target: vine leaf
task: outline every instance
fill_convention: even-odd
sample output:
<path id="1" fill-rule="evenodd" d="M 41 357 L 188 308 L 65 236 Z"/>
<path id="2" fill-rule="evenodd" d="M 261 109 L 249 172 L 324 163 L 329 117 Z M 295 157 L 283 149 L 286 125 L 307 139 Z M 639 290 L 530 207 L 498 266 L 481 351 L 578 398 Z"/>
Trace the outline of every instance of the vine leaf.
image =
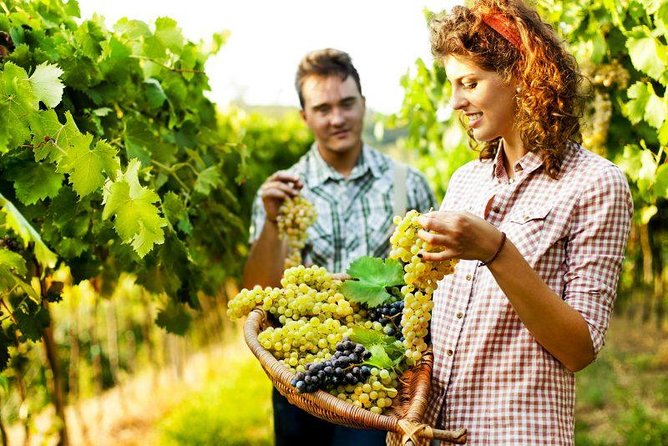
<path id="1" fill-rule="evenodd" d="M 4 153 L 30 138 L 30 129 L 28 125 L 28 118 L 36 112 L 36 100 L 26 73 L 24 69 L 10 62 L 6 62 L 0 74 L 0 114 L 3 118 L 3 124 L 0 128 L 0 153 Z"/>
<path id="2" fill-rule="evenodd" d="M 220 184 L 221 180 L 218 166 L 212 166 L 205 169 L 198 174 L 197 179 L 194 185 L 194 190 L 204 195 L 209 195 L 212 189 L 214 189 Z"/>
<path id="3" fill-rule="evenodd" d="M 25 245 L 31 241 L 35 244 L 34 248 L 35 256 L 40 264 L 44 269 L 55 267 L 57 260 L 56 254 L 51 251 L 42 240 L 39 234 L 18 210 L 11 201 L 8 200 L 0 193 L 0 205 L 1 211 L 5 213 L 5 224 L 23 239 Z"/>
<path id="4" fill-rule="evenodd" d="M 378 331 L 358 326 L 353 328 L 349 337 L 351 341 L 362 345 L 374 354 L 370 347 L 379 346 L 384 350 L 386 356 L 396 365 L 401 361 L 405 352 L 405 348 L 402 342 L 391 336 L 386 335 Z M 381 357 L 385 356 L 379 353 Z M 381 361 L 385 361 L 383 358 Z"/>
<path id="5" fill-rule="evenodd" d="M 57 196 L 61 188 L 64 178 L 62 174 L 55 171 L 52 165 L 41 163 L 33 164 L 17 164 L 11 171 L 7 173 L 7 177 L 13 181 L 13 185 L 18 199 L 24 204 L 29 205 L 36 203 L 40 200 Z"/>
<path id="6" fill-rule="evenodd" d="M 346 272 L 353 278 L 358 280 L 349 280 L 345 281 L 340 290 L 349 300 L 365 304 L 370 307 L 375 307 L 382 304 L 387 301 L 392 299 L 392 297 L 385 288 L 404 284 L 403 275 L 403 269 L 400 263 L 394 259 L 384 259 L 367 256 L 363 256 L 353 261 Z"/>
<path id="7" fill-rule="evenodd" d="M 383 346 L 378 344 L 374 344 L 366 348 L 371 352 L 371 357 L 365 361 L 365 365 L 366 364 L 377 367 L 383 369 L 390 369 L 393 367 L 394 363 L 385 350 Z"/>
<path id="8" fill-rule="evenodd" d="M 115 181 L 108 180 L 105 186 L 103 196 L 104 207 L 102 215 L 103 219 L 115 218 L 114 226 L 117 233 L 125 243 L 129 243 L 141 258 L 151 251 L 154 245 L 164 243 L 164 232 L 162 228 L 167 225 L 167 221 L 160 216 L 158 207 L 153 204 L 161 200 L 154 191 L 140 185 L 138 175 L 140 164 L 139 160 L 133 159 L 124 174 L 119 173 L 119 179 Z"/>
<path id="9" fill-rule="evenodd" d="M 19 254 L 4 248 L 0 248 L 0 287 L 7 289 L 9 289 L 13 287 L 15 283 L 15 279 L 17 274 L 22 277 L 26 275 L 27 271 L 24 258 Z"/>
<path id="10" fill-rule="evenodd" d="M 65 155 L 61 166 L 69 175 L 69 179 L 74 189 L 81 198 L 101 188 L 105 180 L 104 172 L 111 176 L 120 169 L 120 163 L 118 158 L 116 149 L 104 141 L 98 141 L 93 151 L 83 145 L 78 145 L 71 148 Z"/>
<path id="11" fill-rule="evenodd" d="M 32 89 L 37 101 L 43 102 L 47 107 L 52 108 L 56 107 L 60 103 L 63 94 L 64 86 L 59 78 L 64 72 L 57 65 L 49 64 L 45 62 L 37 66 L 35 70 L 29 79 Z"/>

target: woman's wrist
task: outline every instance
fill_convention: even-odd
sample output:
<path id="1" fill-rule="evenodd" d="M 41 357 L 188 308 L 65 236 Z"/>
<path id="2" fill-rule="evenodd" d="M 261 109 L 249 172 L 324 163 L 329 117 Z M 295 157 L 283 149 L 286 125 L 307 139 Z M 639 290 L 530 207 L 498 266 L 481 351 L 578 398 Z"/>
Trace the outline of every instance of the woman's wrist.
<path id="1" fill-rule="evenodd" d="M 501 238 L 499 242 L 498 241 L 497 247 L 495 251 L 492 256 L 488 258 L 488 260 L 479 262 L 479 266 L 487 266 L 495 260 L 497 259 L 504 247 L 506 243 L 506 239 L 507 239 L 505 232 L 501 231 L 500 230 Z"/>

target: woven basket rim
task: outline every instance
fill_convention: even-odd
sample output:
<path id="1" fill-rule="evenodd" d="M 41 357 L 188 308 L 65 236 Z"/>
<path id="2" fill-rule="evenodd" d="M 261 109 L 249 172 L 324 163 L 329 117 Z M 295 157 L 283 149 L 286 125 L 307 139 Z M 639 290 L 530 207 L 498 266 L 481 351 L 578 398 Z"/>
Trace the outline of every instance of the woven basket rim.
<path id="1" fill-rule="evenodd" d="M 422 424 L 422 419 L 426 406 L 417 412 L 409 410 L 406 418 L 400 418 L 395 414 L 376 414 L 364 408 L 355 406 L 325 391 L 321 390 L 311 393 L 299 393 L 290 382 L 294 375 L 286 366 L 282 364 L 268 351 L 261 346 L 257 337 L 267 320 L 267 312 L 261 308 L 257 308 L 249 314 L 244 326 L 244 336 L 247 344 L 278 391 L 282 394 L 292 403 L 313 415 L 328 421 L 353 427 L 384 430 L 398 434 L 404 434 L 404 429 L 400 424 L 408 422 L 416 426 Z M 466 442 L 466 430 L 447 431 L 430 428 L 425 430 L 420 429 L 416 435 L 417 437 L 436 438 L 454 443 L 462 444 Z M 430 383 L 421 381 L 418 374 L 416 387 L 422 387 L 421 391 L 427 395 Z M 431 362 L 427 363 L 421 361 L 417 366 L 428 366 L 431 375 Z M 424 356 L 433 358 L 430 349 Z"/>

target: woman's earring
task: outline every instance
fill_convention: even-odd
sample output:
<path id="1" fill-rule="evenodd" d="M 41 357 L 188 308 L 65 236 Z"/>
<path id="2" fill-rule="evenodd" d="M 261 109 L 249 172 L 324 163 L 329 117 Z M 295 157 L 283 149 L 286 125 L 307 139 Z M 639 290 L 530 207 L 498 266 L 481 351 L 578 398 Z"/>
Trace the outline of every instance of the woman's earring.
<path id="1" fill-rule="evenodd" d="M 519 87 L 517 87 L 516 90 L 516 94 L 519 94 L 521 92 L 521 88 Z"/>

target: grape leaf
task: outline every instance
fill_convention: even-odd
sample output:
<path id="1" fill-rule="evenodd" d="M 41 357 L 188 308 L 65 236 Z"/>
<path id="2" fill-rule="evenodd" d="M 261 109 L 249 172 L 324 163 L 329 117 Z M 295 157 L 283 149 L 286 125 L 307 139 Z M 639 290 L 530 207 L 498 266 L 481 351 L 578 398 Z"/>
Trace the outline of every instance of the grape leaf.
<path id="1" fill-rule="evenodd" d="M 204 195 L 209 195 L 212 189 L 214 189 L 220 184 L 221 180 L 218 166 L 211 166 L 198 173 L 197 179 L 194 185 L 194 190 Z"/>
<path id="2" fill-rule="evenodd" d="M 69 179 L 74 189 L 81 198 L 98 189 L 104 184 L 105 178 L 103 172 L 108 174 L 111 178 L 120 167 L 120 163 L 118 158 L 116 149 L 104 141 L 98 141 L 93 150 L 81 145 L 73 147 L 65 154 L 63 162 L 60 165 L 65 172 L 69 174 Z"/>
<path id="3" fill-rule="evenodd" d="M 400 340 L 399 342 L 395 337 L 385 335 L 375 330 L 357 326 L 352 328 L 352 331 L 348 338 L 354 342 L 362 345 L 370 351 L 370 347 L 375 345 L 380 346 L 384 349 L 389 358 L 396 362 L 400 361 L 402 359 L 405 352 L 405 348 Z"/>
<path id="4" fill-rule="evenodd" d="M 651 30 L 643 26 L 637 26 L 630 33 L 626 43 L 628 49 L 628 53 L 635 68 L 647 74 L 656 80 L 660 80 L 666 69 L 666 63 L 668 59 L 665 45 L 652 35 Z"/>
<path id="5" fill-rule="evenodd" d="M 8 200 L 0 193 L 0 211 L 5 213 L 6 219 L 4 223 L 22 238 L 25 244 L 31 241 L 35 244 L 34 250 L 35 256 L 40 264 L 45 268 L 53 268 L 57 261 L 57 257 L 46 245 L 42 240 L 39 234 L 18 210 L 11 201 Z"/>
<path id="6" fill-rule="evenodd" d="M 175 20 L 168 17 L 161 17 L 155 20 L 155 37 L 166 47 L 175 53 L 179 53 L 182 51 L 184 44 L 184 39 L 182 33 Z"/>
<path id="7" fill-rule="evenodd" d="M 166 101 L 167 97 L 160 83 L 157 79 L 151 78 L 147 78 L 144 82 L 146 89 L 146 95 L 148 102 L 149 107 L 154 108 L 158 108 Z"/>
<path id="8" fill-rule="evenodd" d="M 50 316 L 48 310 L 44 307 L 31 300 L 27 300 L 13 311 L 13 317 L 16 322 L 18 327 L 22 334 L 21 339 L 26 340 L 39 341 L 42 337 L 42 333 L 45 328 L 49 326 L 50 320 Z"/>
<path id="9" fill-rule="evenodd" d="M 162 244 L 164 240 L 164 233 L 162 229 L 168 222 L 160 216 L 158 207 L 153 204 L 161 200 L 154 191 L 140 185 L 138 175 L 140 164 L 139 160 L 133 159 L 124 174 L 120 175 L 117 181 L 108 180 L 104 190 L 103 198 L 104 206 L 102 218 L 106 219 L 115 216 L 114 227 L 124 243 L 130 243 L 137 254 L 142 258 L 152 249 L 154 244 Z"/>
<path id="10" fill-rule="evenodd" d="M 64 177 L 63 175 L 54 171 L 54 167 L 49 164 L 39 163 L 29 164 L 18 164 L 8 173 L 7 177 L 13 181 L 17 197 L 21 202 L 27 205 L 33 204 L 46 198 L 52 198 L 57 196 L 62 184 Z"/>
<path id="11" fill-rule="evenodd" d="M 4 70 L 0 72 L 0 114 L 3 118 L 3 124 L 0 128 L 0 154 L 22 143 L 30 137 L 30 129 L 27 123 L 30 116 L 36 112 L 38 103 L 33 92 L 26 73 L 24 69 L 8 61 L 4 66 Z"/>
<path id="12" fill-rule="evenodd" d="M 349 267 L 347 272 L 352 278 L 358 280 L 349 280 L 345 281 L 340 290 L 349 300 L 365 304 L 370 307 L 375 307 L 394 298 L 387 292 L 386 287 L 398 286 L 404 284 L 403 275 L 403 269 L 400 263 L 394 259 L 383 259 L 367 256 L 356 259 Z"/>
<path id="13" fill-rule="evenodd" d="M 140 160 L 143 165 L 150 165 L 151 161 L 151 149 L 160 142 L 151 131 L 149 123 L 138 118 L 128 118 L 125 122 L 124 140 L 128 158 L 136 158 Z"/>
<path id="14" fill-rule="evenodd" d="M 354 326 L 350 335 L 349 334 L 349 339 L 354 342 L 362 345 L 366 347 L 376 344 L 381 344 L 388 345 L 396 341 L 396 338 L 383 334 L 376 330 L 366 328 L 359 326 Z"/>
<path id="15" fill-rule="evenodd" d="M 162 209 L 165 216 L 173 227 L 177 228 L 186 234 L 191 234 L 193 228 L 188 215 L 187 209 L 184 202 L 173 192 L 169 190 L 163 197 Z"/>
<path id="16" fill-rule="evenodd" d="M 0 286 L 6 289 L 9 289 L 13 287 L 15 283 L 15 273 L 23 277 L 27 272 L 24 258 L 19 254 L 4 248 L 0 248 Z"/>
<path id="17" fill-rule="evenodd" d="M 395 364 L 393 360 L 389 356 L 382 345 L 374 344 L 367 348 L 371 353 L 371 357 L 364 362 L 365 364 L 383 369 L 391 369 Z"/>
<path id="18" fill-rule="evenodd" d="M 630 100 L 624 105 L 624 111 L 631 122 L 635 124 L 642 120 L 644 120 L 654 127 L 658 129 L 662 126 L 668 114 L 668 106 L 664 100 L 655 94 L 654 90 L 651 84 L 638 81 L 628 89 L 628 96 Z"/>
<path id="19" fill-rule="evenodd" d="M 34 94 L 37 100 L 43 102 L 47 107 L 52 108 L 56 107 L 60 103 L 63 94 L 64 86 L 59 78 L 64 72 L 57 65 L 49 64 L 45 62 L 37 66 L 35 70 L 29 79 Z"/>

